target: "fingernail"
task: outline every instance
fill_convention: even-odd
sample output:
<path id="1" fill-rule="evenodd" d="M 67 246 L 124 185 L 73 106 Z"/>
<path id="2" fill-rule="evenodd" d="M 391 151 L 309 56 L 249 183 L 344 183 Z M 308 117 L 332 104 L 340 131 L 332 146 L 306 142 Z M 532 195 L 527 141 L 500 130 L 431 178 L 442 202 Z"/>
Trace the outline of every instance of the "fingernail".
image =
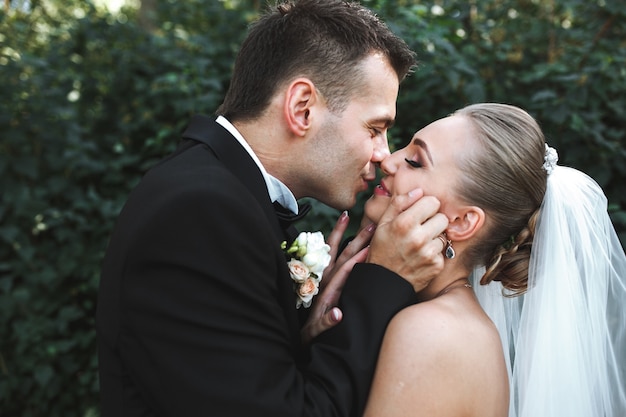
<path id="1" fill-rule="evenodd" d="M 409 198 L 410 197 L 413 197 L 415 195 L 419 192 L 420 192 L 421 189 L 419 188 L 417 188 L 413 190 L 408 193 Z"/>
<path id="2" fill-rule="evenodd" d="M 367 232 L 368 231 L 369 232 L 373 232 L 375 230 L 376 226 L 376 224 L 372 223 L 370 224 L 366 227 Z"/>
<path id="3" fill-rule="evenodd" d="M 347 210 L 344 210 L 341 215 L 340 217 L 340 221 L 344 221 L 348 218 L 348 214 Z"/>
<path id="4" fill-rule="evenodd" d="M 333 308 L 331 312 L 331 315 L 334 321 L 338 321 L 339 319 L 339 310 L 337 308 Z"/>

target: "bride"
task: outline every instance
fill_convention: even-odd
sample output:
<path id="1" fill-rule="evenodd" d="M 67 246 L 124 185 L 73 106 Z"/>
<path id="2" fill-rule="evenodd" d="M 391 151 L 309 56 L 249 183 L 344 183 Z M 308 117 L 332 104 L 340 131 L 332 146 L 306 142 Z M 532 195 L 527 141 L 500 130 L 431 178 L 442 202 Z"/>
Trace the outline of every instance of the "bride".
<path id="1" fill-rule="evenodd" d="M 420 302 L 400 312 L 388 325 L 364 416 L 402 416 L 617 417 L 626 415 L 626 257 L 606 212 L 607 201 L 599 186 L 589 177 L 576 170 L 556 165 L 557 153 L 547 146 L 539 126 L 529 114 L 514 106 L 488 103 L 471 105 L 418 131 L 409 145 L 381 162 L 385 176 L 366 205 L 364 223 L 385 221 L 381 218 L 393 195 L 421 187 L 425 194 L 437 197 L 450 224 L 441 238 L 446 256 L 444 270 L 418 295 Z"/>

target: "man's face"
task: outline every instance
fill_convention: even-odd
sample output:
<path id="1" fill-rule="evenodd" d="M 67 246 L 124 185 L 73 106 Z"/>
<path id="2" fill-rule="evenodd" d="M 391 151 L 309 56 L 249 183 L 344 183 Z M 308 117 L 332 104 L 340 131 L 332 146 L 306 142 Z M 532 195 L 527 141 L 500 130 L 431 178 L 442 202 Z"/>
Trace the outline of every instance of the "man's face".
<path id="1" fill-rule="evenodd" d="M 336 114 L 326 109 L 318 123 L 318 127 L 308 151 L 308 172 L 302 174 L 307 177 L 306 194 L 330 206 L 340 210 L 351 208 L 356 202 L 357 194 L 368 189 L 369 182 L 376 179 L 376 166 L 390 154 L 387 139 L 387 131 L 395 119 L 399 81 L 393 69 L 382 55 L 374 54 L 365 59 L 362 64 L 365 76 L 362 88 L 357 97 L 352 98 L 343 112 Z"/>

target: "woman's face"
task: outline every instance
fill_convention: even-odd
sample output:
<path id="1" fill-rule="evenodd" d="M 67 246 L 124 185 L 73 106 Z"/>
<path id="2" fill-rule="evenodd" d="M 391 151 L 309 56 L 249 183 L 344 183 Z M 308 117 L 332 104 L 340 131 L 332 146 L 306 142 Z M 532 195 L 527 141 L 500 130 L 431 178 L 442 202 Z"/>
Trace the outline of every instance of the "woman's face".
<path id="1" fill-rule="evenodd" d="M 365 203 L 365 217 L 377 224 L 389 204 L 393 195 L 404 194 L 417 188 L 423 189 L 425 195 L 429 195 L 437 197 L 441 203 L 440 211 L 452 218 L 451 211 L 455 205 L 459 203 L 455 191 L 457 182 L 460 175 L 459 161 L 471 150 L 472 138 L 472 128 L 468 119 L 463 116 L 456 115 L 437 120 L 419 131 L 414 135 L 412 140 L 406 147 L 395 152 L 381 163 L 381 168 L 385 175 L 369 200 Z"/>

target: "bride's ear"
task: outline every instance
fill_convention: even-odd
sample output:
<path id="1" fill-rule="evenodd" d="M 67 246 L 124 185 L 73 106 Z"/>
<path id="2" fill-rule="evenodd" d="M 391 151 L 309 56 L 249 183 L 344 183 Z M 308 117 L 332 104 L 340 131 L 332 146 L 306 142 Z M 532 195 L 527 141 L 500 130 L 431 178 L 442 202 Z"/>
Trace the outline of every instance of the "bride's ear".
<path id="1" fill-rule="evenodd" d="M 484 224 L 485 218 L 485 213 L 480 207 L 474 206 L 465 206 L 458 210 L 454 218 L 449 220 L 449 224 L 446 233 L 447 237 L 453 242 L 466 240 L 472 237 L 481 229 Z"/>

